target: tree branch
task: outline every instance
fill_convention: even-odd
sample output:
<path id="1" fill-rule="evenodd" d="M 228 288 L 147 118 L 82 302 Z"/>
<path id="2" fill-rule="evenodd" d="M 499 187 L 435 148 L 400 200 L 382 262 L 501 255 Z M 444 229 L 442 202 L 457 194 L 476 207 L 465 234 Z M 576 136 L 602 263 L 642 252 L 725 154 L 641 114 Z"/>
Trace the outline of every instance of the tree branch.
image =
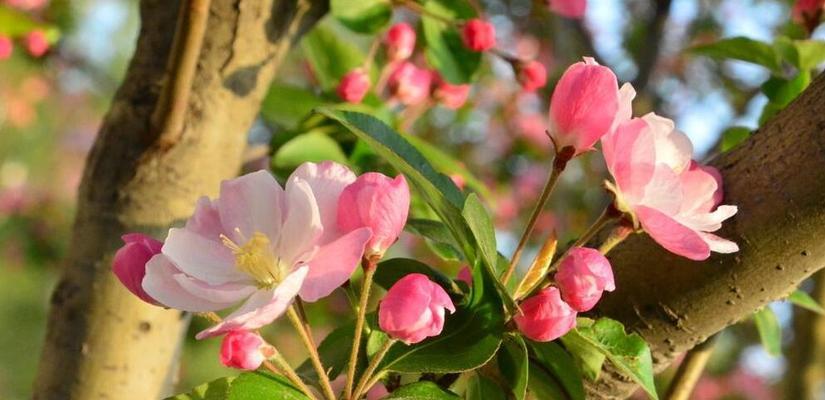
<path id="1" fill-rule="evenodd" d="M 661 369 L 668 365 L 676 354 L 686 351 L 715 333 L 751 314 L 757 309 L 775 300 L 786 297 L 803 280 L 825 265 L 825 194 L 825 87 L 825 75 L 820 75 L 794 102 L 738 147 L 712 160 L 711 164 L 720 169 L 725 181 L 725 203 L 739 206 L 739 213 L 724 225 L 719 235 L 736 241 L 742 250 L 729 256 L 715 254 L 706 262 L 696 262 L 668 253 L 644 235 L 637 235 L 627 240 L 610 253 L 617 283 L 617 291 L 606 296 L 596 313 L 619 320 L 631 330 L 640 333 L 651 346 L 657 368 Z M 588 389 L 595 398 L 619 398 L 627 396 L 635 386 L 611 371 Z"/>
<path id="2" fill-rule="evenodd" d="M 161 397 L 174 363 L 179 340 L 187 326 L 180 313 L 144 304 L 125 290 L 109 270 L 113 251 L 121 245 L 119 235 L 133 230 L 162 236 L 170 224 L 189 216 L 199 195 L 216 195 L 221 180 L 234 176 L 239 169 L 248 129 L 256 117 L 267 88 L 290 46 L 325 12 L 326 3 L 306 0 L 213 1 L 208 10 L 196 9 L 200 17 L 208 17 L 201 45 L 184 48 L 180 56 L 196 62 L 185 64 L 192 78 L 168 75 L 169 58 L 173 56 L 173 38 L 179 18 L 180 2 L 163 0 L 141 0 L 142 25 L 136 49 L 125 78 L 114 99 L 89 156 L 80 189 L 72 241 L 62 277 L 52 297 L 46 338 L 34 391 L 34 399 L 147 399 Z M 157 108 L 165 118 L 174 110 L 181 118 L 173 141 L 162 147 L 151 116 Z M 178 97 L 158 109 L 161 93 L 174 85 L 188 96 Z"/>
<path id="3" fill-rule="evenodd" d="M 655 0 L 653 14 L 649 20 L 645 29 L 647 33 L 646 37 L 651 39 L 645 41 L 645 45 L 641 47 L 636 62 L 638 69 L 637 75 L 632 84 L 639 94 L 645 92 L 659 59 L 659 55 L 663 38 L 664 28 L 666 24 L 671 6 L 671 0 Z"/>

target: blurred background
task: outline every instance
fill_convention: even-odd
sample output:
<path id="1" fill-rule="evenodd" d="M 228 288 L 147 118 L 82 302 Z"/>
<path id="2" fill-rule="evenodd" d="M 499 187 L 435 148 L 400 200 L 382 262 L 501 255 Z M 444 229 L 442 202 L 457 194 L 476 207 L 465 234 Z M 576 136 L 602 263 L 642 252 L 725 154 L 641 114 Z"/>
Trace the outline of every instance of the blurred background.
<path id="1" fill-rule="evenodd" d="M 757 128 L 770 100 L 759 87 L 772 76 L 767 68 L 740 61 L 719 61 L 692 53 L 691 47 L 738 35 L 771 43 L 779 35 L 799 35 L 799 25 L 792 22 L 790 0 L 590 0 L 584 20 L 570 20 L 552 14 L 542 2 L 529 0 L 481 1 L 489 19 L 496 25 L 500 46 L 520 57 L 537 59 L 547 66 L 551 85 L 534 94 L 521 92 L 509 64 L 496 56 L 485 55 L 483 72 L 467 103 L 456 111 L 432 104 L 424 109 L 405 109 L 400 115 L 401 127 L 452 155 L 476 177 L 471 183 L 493 209 L 503 250 L 514 247 L 528 210 L 541 189 L 550 165 L 550 144 L 545 135 L 547 105 L 554 82 L 568 65 L 587 55 L 612 68 L 622 82 L 632 82 L 639 93 L 636 115 L 651 111 L 673 118 L 679 127 L 693 139 L 697 159 L 714 155 L 748 130 Z M 28 399 L 39 356 L 49 298 L 68 245 L 76 192 L 86 155 L 133 51 L 139 23 L 136 1 L 102 0 L 0 0 L 0 38 L 0 65 L 0 325 L 0 399 Z M 758 333 L 748 321 L 722 333 L 715 354 L 695 393 L 695 399 L 782 399 L 786 383 L 798 378 L 794 352 L 805 351 L 811 341 L 825 341 L 825 337 L 795 334 L 794 325 L 814 315 L 783 302 L 772 305 L 783 331 L 783 354 L 771 355 L 760 346 Z M 302 108 L 284 104 L 284 86 L 311 93 L 319 91 L 311 60 L 306 59 L 313 45 L 304 44 L 294 49 L 250 134 L 249 168 L 268 164 L 268 143 L 282 143 L 300 121 Z M 564 243 L 583 230 L 607 200 L 600 185 L 606 176 L 601 158 L 587 156 L 575 159 L 538 228 L 545 234 L 556 228 Z M 195 342 L 189 334 L 184 353 L 179 384 L 180 392 L 206 380 L 234 373 L 220 365 L 217 355 L 218 340 Z M 348 312 L 348 299 L 340 293 L 312 309 L 311 318 L 320 338 L 331 320 Z M 431 250 L 411 237 L 403 238 L 395 252 L 416 254 L 454 273 L 461 266 L 432 256 Z M 265 333 L 294 361 L 302 357 L 292 335 L 282 335 L 278 324 Z M 346 32 L 329 17 L 318 28 L 352 37 L 352 44 L 366 53 L 370 39 Z M 301 155 L 286 151 L 274 159 L 274 170 L 288 170 Z M 399 11 L 394 18 L 412 20 L 415 16 Z M 825 28 L 813 31 L 813 38 L 825 38 Z M 206 325 L 196 319 L 191 329 L 194 333 Z M 811 291 L 812 282 L 802 286 Z"/>

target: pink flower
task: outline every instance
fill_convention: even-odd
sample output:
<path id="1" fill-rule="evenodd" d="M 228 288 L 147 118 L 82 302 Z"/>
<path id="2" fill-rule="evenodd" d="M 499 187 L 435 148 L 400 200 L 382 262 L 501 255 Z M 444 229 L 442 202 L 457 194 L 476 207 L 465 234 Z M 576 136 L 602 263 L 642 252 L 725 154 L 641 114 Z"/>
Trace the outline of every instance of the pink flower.
<path id="1" fill-rule="evenodd" d="M 370 172 L 358 177 L 355 182 L 346 187 L 341 193 L 338 205 L 337 218 L 338 227 L 345 231 L 353 230 L 363 227 L 371 228 L 372 236 L 366 245 L 365 256 L 380 259 L 388 248 L 396 241 L 406 222 L 409 210 L 410 200 L 409 188 L 403 175 L 398 175 L 394 180 L 380 173 Z"/>
<path id="2" fill-rule="evenodd" d="M 407 344 L 418 343 L 426 338 L 439 335 L 443 328 L 445 316 L 445 309 L 455 313 L 455 308 L 451 300 L 443 288 L 429 280 L 424 274 L 413 273 L 405 276 L 392 286 L 379 304 L 379 324 L 382 330 L 390 336 Z"/>
<path id="3" fill-rule="evenodd" d="M 164 306 L 187 311 L 200 312 L 221 310 L 246 301 L 220 323 L 199 333 L 198 339 L 219 335 L 234 330 L 253 330 L 268 324 L 283 313 L 297 294 L 304 300 L 312 302 L 328 295 L 336 288 L 347 281 L 362 257 L 364 248 L 371 235 L 370 228 L 340 230 L 336 222 L 339 197 L 346 186 L 355 181 L 355 175 L 345 166 L 331 162 L 305 163 L 298 167 L 288 179 L 284 190 L 267 171 L 259 171 L 222 182 L 219 199 L 200 198 L 194 213 L 183 228 L 171 228 L 160 254 L 149 260 L 142 288 Z"/>
<path id="4" fill-rule="evenodd" d="M 422 104 L 430 96 L 430 88 L 432 81 L 432 76 L 431 72 L 425 69 L 416 67 L 414 64 L 405 61 L 398 64 L 388 78 L 388 85 L 393 97 L 406 106 Z"/>
<path id="5" fill-rule="evenodd" d="M 475 52 L 482 52 L 493 48 L 496 44 L 495 27 L 490 23 L 480 19 L 472 19 L 465 24 L 462 33 L 462 38 L 466 47 Z"/>
<path id="6" fill-rule="evenodd" d="M 520 304 L 521 314 L 515 315 L 514 320 L 520 332 L 532 340 L 541 342 L 552 341 L 562 336 L 575 327 L 577 312 L 561 299 L 558 288 L 549 287 L 542 290 L 534 296 L 527 299 Z"/>
<path id="7" fill-rule="evenodd" d="M 619 209 L 630 214 L 653 239 L 669 251 L 693 260 L 703 260 L 708 258 L 711 251 L 729 253 L 738 251 L 738 245 L 710 233 L 719 229 L 722 222 L 737 213 L 737 206 L 721 205 L 723 192 L 721 176 L 715 168 L 700 165 L 691 160 L 692 146 L 687 136 L 675 129 L 673 121 L 653 114 L 649 114 L 641 118 L 635 118 L 623 124 L 602 139 L 602 146 L 606 163 L 616 183 L 612 189 L 616 196 L 616 204 Z"/>
<path id="8" fill-rule="evenodd" d="M 37 57 L 43 56 L 49 49 L 50 45 L 48 41 L 45 33 L 41 30 L 33 30 L 26 35 L 24 39 L 24 43 L 27 50 L 32 56 Z"/>
<path id="9" fill-rule="evenodd" d="M 555 280 L 561 292 L 562 298 L 575 310 L 581 312 L 588 311 L 594 307 L 601 298 L 603 291 L 615 291 L 614 277 L 610 263 L 599 251 L 589 248 L 573 247 L 560 265 L 558 271 L 555 275 Z"/>
<path id="10" fill-rule="evenodd" d="M 437 86 L 435 90 L 434 96 L 444 107 L 451 109 L 457 109 L 462 107 L 466 102 L 470 92 L 471 86 L 466 84 L 453 85 L 439 78 Z"/>
<path id="11" fill-rule="evenodd" d="M 8 59 L 11 55 L 13 51 L 13 43 L 10 38 L 6 36 L 0 35 L 0 60 Z"/>
<path id="12" fill-rule="evenodd" d="M 258 369 L 266 358 L 262 350 L 265 346 L 264 340 L 257 334 L 252 332 L 241 330 L 235 330 L 227 333 L 224 337 L 221 345 L 220 354 L 220 362 L 227 367 L 250 371 Z"/>
<path id="13" fill-rule="evenodd" d="M 591 150 L 596 141 L 622 121 L 630 118 L 630 102 L 636 94 L 631 85 L 625 84 L 620 91 L 617 85 L 617 78 L 610 69 L 599 65 L 591 58 L 584 58 L 584 62 L 575 63 L 567 69 L 554 89 L 549 112 L 550 122 L 549 131 L 559 151 L 568 146 L 575 149 L 575 155 Z"/>
<path id="14" fill-rule="evenodd" d="M 356 68 L 343 76 L 336 90 L 339 97 L 343 100 L 350 103 L 360 103 L 367 93 L 370 87 L 370 80 L 366 73 L 360 68 Z"/>
<path id="15" fill-rule="evenodd" d="M 577 19 L 583 18 L 587 7 L 587 0 L 549 0 L 549 6 L 552 11 L 568 18 Z"/>
<path id="16" fill-rule="evenodd" d="M 412 54 L 414 50 L 416 41 L 416 32 L 409 24 L 402 22 L 391 26 L 386 34 L 384 41 L 387 47 L 386 50 L 387 56 L 390 61 L 396 61 L 408 59 Z"/>
<path id="17" fill-rule="evenodd" d="M 547 71 L 543 64 L 537 61 L 533 60 L 519 65 L 517 78 L 524 91 L 529 92 L 533 92 L 547 84 Z"/>
<path id="18" fill-rule="evenodd" d="M 145 292 L 142 286 L 142 282 L 146 273 L 146 264 L 151 258 L 160 253 L 163 243 L 143 234 L 137 233 L 132 233 L 121 236 L 125 244 L 115 253 L 113 261 L 112 268 L 113 272 L 125 287 L 131 292 L 145 302 L 156 305 L 159 303 Z"/>

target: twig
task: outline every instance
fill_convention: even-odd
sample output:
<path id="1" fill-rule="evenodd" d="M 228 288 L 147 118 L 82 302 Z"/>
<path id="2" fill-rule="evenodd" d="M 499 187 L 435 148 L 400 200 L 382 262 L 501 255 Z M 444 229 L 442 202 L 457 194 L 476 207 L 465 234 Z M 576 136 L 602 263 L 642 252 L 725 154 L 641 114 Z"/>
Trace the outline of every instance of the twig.
<path id="1" fill-rule="evenodd" d="M 298 312 L 295 305 L 291 305 L 287 311 L 287 315 L 290 321 L 298 333 L 301 340 L 308 352 L 312 364 L 318 375 L 320 385 L 325 397 L 329 400 L 335 400 L 335 396 L 332 389 L 327 373 L 322 364 L 308 325 L 304 319 L 302 319 Z"/>
<path id="2" fill-rule="evenodd" d="M 374 373 L 389 350 L 397 341 L 396 339 L 388 339 L 381 348 L 375 355 L 370 362 L 367 368 L 363 374 L 351 398 L 353 400 L 358 400 L 363 393 L 375 384 L 380 377 L 380 374 L 373 376 Z"/>
<path id="3" fill-rule="evenodd" d="M 712 354 L 717 336 L 713 336 L 689 351 L 688 351 L 684 358 L 671 382 L 664 400 L 688 400 L 697 382 L 701 376 L 709 359 Z"/>
<path id="4" fill-rule="evenodd" d="M 364 275 L 357 314 L 357 316 L 348 367 L 344 392 L 345 398 L 350 399 L 353 393 L 352 390 L 354 382 L 359 350 L 363 331 L 371 286 L 376 267 L 375 262 L 365 258 L 364 263 Z"/>

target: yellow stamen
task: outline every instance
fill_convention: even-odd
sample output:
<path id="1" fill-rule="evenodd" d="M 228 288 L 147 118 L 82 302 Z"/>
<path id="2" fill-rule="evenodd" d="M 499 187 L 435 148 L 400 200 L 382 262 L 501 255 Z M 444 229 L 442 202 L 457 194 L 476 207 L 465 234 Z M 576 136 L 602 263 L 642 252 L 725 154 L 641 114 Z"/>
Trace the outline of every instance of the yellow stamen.
<path id="1" fill-rule="evenodd" d="M 244 245 L 240 246 L 224 235 L 220 236 L 223 244 L 231 250 L 235 256 L 235 262 L 236 266 L 239 270 L 248 274 L 252 277 L 262 286 L 271 286 L 278 283 L 282 280 L 281 271 L 278 258 L 273 254 L 269 238 L 264 234 L 260 232 L 255 232 L 252 236 Z"/>

